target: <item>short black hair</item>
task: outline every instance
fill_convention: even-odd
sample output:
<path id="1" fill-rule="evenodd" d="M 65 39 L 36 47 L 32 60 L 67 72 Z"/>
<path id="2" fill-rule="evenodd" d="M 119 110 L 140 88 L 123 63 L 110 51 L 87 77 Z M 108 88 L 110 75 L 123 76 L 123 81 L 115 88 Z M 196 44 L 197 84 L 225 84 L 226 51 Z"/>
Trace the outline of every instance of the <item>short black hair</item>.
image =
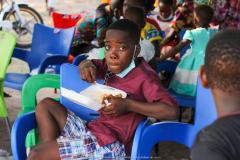
<path id="1" fill-rule="evenodd" d="M 166 5 L 173 6 L 173 0 L 159 0 L 159 4 L 160 2 Z"/>
<path id="2" fill-rule="evenodd" d="M 107 30 L 118 30 L 123 31 L 129 33 L 129 37 L 131 37 L 136 45 L 137 43 L 138 45 L 140 38 L 140 30 L 139 26 L 135 23 L 127 19 L 122 19 L 118 20 L 114 22 L 109 26 Z"/>
<path id="3" fill-rule="evenodd" d="M 147 0 L 127 0 L 130 1 L 133 3 L 133 2 L 135 3 L 130 5 L 133 5 L 138 6 L 145 7 L 146 3 L 146 1 L 149 1 Z M 125 2 L 126 0 L 123 1 Z"/>
<path id="4" fill-rule="evenodd" d="M 206 5 L 198 5 L 195 9 L 194 11 L 196 15 L 199 19 L 199 23 L 200 27 L 208 28 L 210 23 L 211 23 L 214 13 L 213 9 L 210 6 Z"/>
<path id="5" fill-rule="evenodd" d="M 145 25 L 145 12 L 143 8 L 141 7 L 135 6 L 131 6 L 127 8 L 125 12 L 124 18 L 128 19 L 136 23 L 137 23 L 137 24 L 140 28 L 140 29 L 144 27 Z"/>
<path id="6" fill-rule="evenodd" d="M 148 12 L 152 11 L 153 9 L 154 11 L 155 5 L 154 7 L 155 1 L 156 0 L 145 0 L 145 10 Z"/>
<path id="7" fill-rule="evenodd" d="M 240 30 L 234 30 L 229 29 L 220 32 L 215 35 L 209 42 L 206 49 L 205 62 L 205 66 L 207 78 L 209 82 L 210 87 L 212 88 L 216 88 L 220 89 L 225 92 L 231 93 L 236 91 L 240 91 L 240 68 L 239 70 L 240 64 L 240 44 L 239 46 L 240 38 Z"/>

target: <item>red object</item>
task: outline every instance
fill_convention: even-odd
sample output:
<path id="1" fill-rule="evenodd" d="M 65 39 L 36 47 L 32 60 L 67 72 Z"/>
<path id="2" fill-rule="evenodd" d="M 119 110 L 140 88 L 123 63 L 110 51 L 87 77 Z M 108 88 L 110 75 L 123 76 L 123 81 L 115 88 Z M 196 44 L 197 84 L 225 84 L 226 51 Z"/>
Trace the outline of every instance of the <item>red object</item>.
<path id="1" fill-rule="evenodd" d="M 53 26 L 56 28 L 67 28 L 74 27 L 77 23 L 82 17 L 82 15 L 80 14 L 66 14 L 54 12 L 52 14 Z M 71 63 L 73 62 L 74 56 L 73 56 L 70 54 L 68 58 L 68 62 Z"/>
<path id="2" fill-rule="evenodd" d="M 82 15 L 80 14 L 66 14 L 54 12 L 52 14 L 53 26 L 56 28 L 67 28 L 74 27 L 77 23 L 82 17 Z"/>

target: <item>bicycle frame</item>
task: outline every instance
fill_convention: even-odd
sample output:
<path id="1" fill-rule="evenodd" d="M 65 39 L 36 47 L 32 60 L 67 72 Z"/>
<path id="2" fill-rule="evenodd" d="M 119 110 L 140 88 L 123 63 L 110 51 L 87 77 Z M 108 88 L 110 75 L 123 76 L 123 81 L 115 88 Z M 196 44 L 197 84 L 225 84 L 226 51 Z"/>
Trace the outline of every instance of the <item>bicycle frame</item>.
<path id="1" fill-rule="evenodd" d="M 25 5 L 29 6 L 29 4 L 27 3 L 17 3 L 13 0 L 6 0 L 6 2 L 1 11 L 0 16 L 0 21 L 4 21 L 3 20 L 5 13 L 10 12 L 14 12 L 14 16 L 15 15 L 17 20 L 18 20 L 23 24 L 25 24 L 25 20 L 24 19 L 21 15 L 19 9 L 19 7 L 17 6 L 21 5 Z"/>

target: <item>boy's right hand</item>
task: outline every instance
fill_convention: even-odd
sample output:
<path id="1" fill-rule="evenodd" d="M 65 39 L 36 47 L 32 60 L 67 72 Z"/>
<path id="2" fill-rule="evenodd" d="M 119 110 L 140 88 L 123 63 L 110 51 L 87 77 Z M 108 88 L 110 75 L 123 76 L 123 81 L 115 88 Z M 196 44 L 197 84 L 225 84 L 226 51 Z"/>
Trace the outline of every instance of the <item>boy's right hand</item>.
<path id="1" fill-rule="evenodd" d="M 92 61 L 88 60 L 84 60 L 86 61 L 81 62 L 78 67 L 79 67 L 81 78 L 82 79 L 90 83 L 94 83 L 96 80 L 96 68 L 94 64 L 93 65 Z"/>

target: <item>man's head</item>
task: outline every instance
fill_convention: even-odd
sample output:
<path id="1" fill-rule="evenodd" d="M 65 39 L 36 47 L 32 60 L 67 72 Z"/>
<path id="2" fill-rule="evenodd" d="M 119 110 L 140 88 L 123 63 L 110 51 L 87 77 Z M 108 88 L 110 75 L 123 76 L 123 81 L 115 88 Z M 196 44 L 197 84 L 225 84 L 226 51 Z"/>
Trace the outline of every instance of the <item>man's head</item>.
<path id="1" fill-rule="evenodd" d="M 143 8 L 135 6 L 130 6 L 132 7 L 128 7 L 125 13 L 124 18 L 128 19 L 136 23 L 136 25 L 137 23 L 140 29 L 144 28 L 145 24 L 145 13 Z"/>
<path id="2" fill-rule="evenodd" d="M 133 6 L 137 6 L 141 7 L 145 9 L 146 1 L 147 0 L 124 0 L 123 9 L 123 13 L 124 15 L 128 7 Z"/>
<path id="3" fill-rule="evenodd" d="M 201 68 L 200 76 L 201 76 L 203 86 L 208 87 L 214 90 L 220 90 L 225 93 L 232 95 L 240 92 L 240 44 L 239 46 L 240 38 L 240 30 L 225 30 L 215 35 L 209 42 L 206 50 L 205 61 L 204 67 Z"/>
<path id="4" fill-rule="evenodd" d="M 131 21 L 126 19 L 121 19 L 111 24 L 108 29 L 106 34 L 105 45 L 105 57 L 108 67 L 108 69 L 112 72 L 116 74 L 119 73 L 129 66 L 133 59 L 134 58 L 139 54 L 140 50 L 139 42 L 140 38 L 140 30 L 138 26 L 138 25 Z"/>
<path id="5" fill-rule="evenodd" d="M 119 17 L 123 15 L 123 4 L 124 0 L 111 0 L 110 6 L 113 12 L 115 17 L 119 19 Z"/>

